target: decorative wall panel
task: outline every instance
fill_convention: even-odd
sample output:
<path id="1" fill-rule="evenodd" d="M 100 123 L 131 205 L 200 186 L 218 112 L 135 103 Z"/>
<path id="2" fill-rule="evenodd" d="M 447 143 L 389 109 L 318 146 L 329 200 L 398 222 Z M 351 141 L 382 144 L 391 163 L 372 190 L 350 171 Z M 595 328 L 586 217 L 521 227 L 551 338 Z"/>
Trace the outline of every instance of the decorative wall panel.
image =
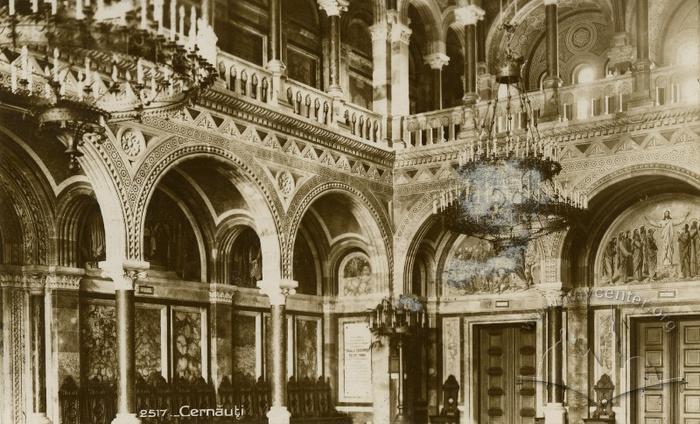
<path id="1" fill-rule="evenodd" d="M 176 378 L 193 379 L 203 376 L 203 354 L 202 315 L 200 311 L 179 309 L 174 309 L 172 313 L 173 362 L 174 370 L 173 374 Z"/>
<path id="2" fill-rule="evenodd" d="M 233 369 L 234 379 L 238 378 L 255 379 L 256 375 L 256 320 L 255 316 L 244 315 L 236 314 L 234 320 L 233 343 Z"/>
<path id="3" fill-rule="evenodd" d="M 82 348 L 81 355 L 81 367 L 83 371 L 83 375 L 86 379 L 107 382 L 115 382 L 117 378 L 116 360 L 117 356 L 116 339 L 116 309 L 113 303 L 109 303 L 98 301 L 90 301 L 82 305 L 81 314 L 81 336 L 80 344 Z"/>
<path id="4" fill-rule="evenodd" d="M 369 259 L 363 252 L 355 252 L 346 256 L 341 263 L 339 269 L 339 288 L 338 293 L 342 296 L 355 296 L 368 294 L 372 292 L 373 282 L 372 270 Z"/>
<path id="5" fill-rule="evenodd" d="M 161 374 L 163 369 L 162 356 L 161 310 L 150 307 L 136 307 L 135 329 L 136 335 L 135 334 L 136 344 L 135 349 L 136 371 L 145 378 L 154 373 Z"/>
<path id="6" fill-rule="evenodd" d="M 296 335 L 296 375 L 299 380 L 306 377 L 312 379 L 316 379 L 320 373 L 318 360 L 319 348 L 319 320 L 297 318 Z"/>

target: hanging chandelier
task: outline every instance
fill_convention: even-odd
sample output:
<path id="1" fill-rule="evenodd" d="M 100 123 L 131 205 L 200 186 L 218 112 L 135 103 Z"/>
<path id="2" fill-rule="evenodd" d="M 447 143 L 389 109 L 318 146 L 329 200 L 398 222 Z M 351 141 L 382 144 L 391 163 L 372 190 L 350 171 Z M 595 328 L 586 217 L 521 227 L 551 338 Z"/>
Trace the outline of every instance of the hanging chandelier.
<path id="1" fill-rule="evenodd" d="M 511 23 L 499 26 L 509 34 L 507 47 L 499 61 L 496 76 L 499 98 L 488 102 L 480 123 L 477 110 L 474 119 L 475 136 L 459 156 L 458 179 L 435 196 L 432 211 L 441 216 L 446 227 L 454 232 L 490 241 L 496 253 L 512 248 L 523 250 L 530 240 L 550 233 L 562 230 L 580 221 L 589 201 L 585 195 L 565 187 L 555 179 L 562 169 L 559 159 L 559 150 L 554 140 L 542 136 L 539 131 L 536 114 L 521 79 L 522 57 L 513 52 L 509 44 L 515 28 Z"/>
<path id="2" fill-rule="evenodd" d="M 38 0 L 9 0 L 5 7 L 0 8 L 0 103 L 25 111 L 35 119 L 39 129 L 55 136 L 65 144 L 71 168 L 75 168 L 81 154 L 79 147 L 86 141 L 101 142 L 106 122 L 140 118 L 145 114 L 165 113 L 190 103 L 215 80 L 216 38 L 212 28 L 193 5 L 189 10 L 175 0 L 170 0 L 167 27 L 164 0 L 116 0 L 91 4 L 90 0 L 50 1 L 39 4 Z"/>

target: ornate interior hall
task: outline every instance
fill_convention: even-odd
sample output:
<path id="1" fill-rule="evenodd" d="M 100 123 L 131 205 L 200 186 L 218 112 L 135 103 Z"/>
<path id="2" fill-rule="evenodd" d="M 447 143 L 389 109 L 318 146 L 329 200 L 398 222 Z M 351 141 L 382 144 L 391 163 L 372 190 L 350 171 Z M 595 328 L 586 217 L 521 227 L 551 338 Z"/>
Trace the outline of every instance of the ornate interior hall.
<path id="1" fill-rule="evenodd" d="M 0 0 L 0 424 L 700 424 L 700 0 Z"/>

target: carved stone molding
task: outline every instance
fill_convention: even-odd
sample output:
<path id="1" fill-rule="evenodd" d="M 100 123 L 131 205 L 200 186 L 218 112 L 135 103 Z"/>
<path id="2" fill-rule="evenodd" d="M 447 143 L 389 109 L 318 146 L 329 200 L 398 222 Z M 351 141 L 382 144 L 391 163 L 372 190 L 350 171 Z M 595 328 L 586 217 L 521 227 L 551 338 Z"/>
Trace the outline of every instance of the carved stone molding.
<path id="1" fill-rule="evenodd" d="M 209 287 L 209 299 L 210 303 L 214 304 L 218 303 L 223 304 L 232 304 L 235 296 L 237 292 L 236 286 L 213 283 Z"/>

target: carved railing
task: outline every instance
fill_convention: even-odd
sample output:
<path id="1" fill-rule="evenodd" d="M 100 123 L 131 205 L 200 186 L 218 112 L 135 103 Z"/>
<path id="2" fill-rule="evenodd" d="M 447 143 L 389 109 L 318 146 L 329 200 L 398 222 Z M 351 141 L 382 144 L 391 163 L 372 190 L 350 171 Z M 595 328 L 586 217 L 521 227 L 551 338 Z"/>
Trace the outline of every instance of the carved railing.
<path id="1" fill-rule="evenodd" d="M 455 108 L 433 111 L 409 116 L 404 122 L 404 128 L 405 140 L 407 147 L 415 147 L 426 146 L 455 141 L 464 122 L 464 108 L 460 106 Z"/>
<path id="2" fill-rule="evenodd" d="M 627 103 L 633 94 L 634 78 L 631 73 L 619 76 L 611 76 L 591 82 L 560 87 L 560 112 L 562 120 L 574 122 L 617 113 L 627 109 Z M 404 141 L 407 148 L 416 148 L 457 141 L 463 121 L 467 117 L 462 106 L 434 111 L 407 116 L 404 121 Z M 678 104 L 698 101 L 698 85 L 695 73 L 697 69 L 691 66 L 671 66 L 651 70 L 651 100 L 658 106 Z M 531 104 L 528 108 L 535 116 L 539 116 L 544 104 L 544 94 L 541 90 L 527 93 Z M 496 108 L 495 126 L 498 131 L 505 129 L 506 123 L 505 113 L 506 107 L 506 99 L 500 99 Z M 477 105 L 478 117 L 483 117 L 490 104 L 486 101 L 480 101 Z M 528 115 L 515 115 L 513 124 L 516 129 L 524 125 Z M 520 99 L 514 96 L 512 102 L 520 111 Z"/>
<path id="3" fill-rule="evenodd" d="M 271 92 L 272 74 L 264 68 L 250 63 L 223 52 L 219 52 L 217 59 L 219 76 L 225 83 L 227 89 L 241 96 L 267 103 L 271 101 Z"/>
<path id="4" fill-rule="evenodd" d="M 217 395 L 212 384 L 201 378 L 193 381 L 179 380 L 168 382 L 159 374 L 154 374 L 147 379 L 137 378 L 136 387 L 136 411 L 160 411 L 167 410 L 167 414 L 154 412 L 154 416 L 142 416 L 142 422 L 160 424 L 219 424 L 230 423 L 267 424 L 266 415 L 271 405 L 271 385 L 260 378 L 256 383 L 250 379 L 237 379 L 233 382 L 226 376 L 221 383 Z M 111 424 L 116 414 L 116 386 L 112 383 L 92 381 L 80 389 L 72 378 L 68 377 L 60 387 L 59 396 L 61 424 Z M 292 415 L 292 424 L 351 424 L 351 417 L 337 412 L 333 405 L 331 387 L 328 381 L 321 378 L 315 381 L 307 379 L 298 382 L 292 377 L 288 383 L 288 407 Z M 240 411 L 240 417 L 189 416 L 177 417 L 181 406 L 188 406 L 193 409 L 220 409 L 225 412 L 236 410 Z"/>

